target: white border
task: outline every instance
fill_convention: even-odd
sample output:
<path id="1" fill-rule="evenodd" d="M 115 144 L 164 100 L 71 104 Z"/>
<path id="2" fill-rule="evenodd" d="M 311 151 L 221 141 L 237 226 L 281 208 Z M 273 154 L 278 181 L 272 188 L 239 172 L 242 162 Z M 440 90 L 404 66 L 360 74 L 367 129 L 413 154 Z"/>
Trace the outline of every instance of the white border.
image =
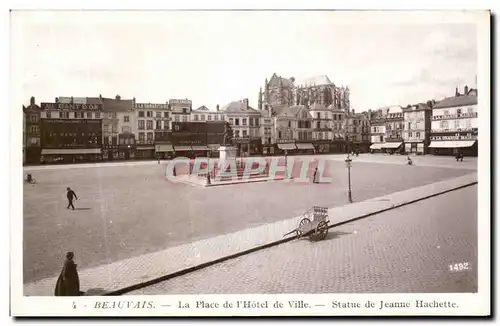
<path id="1" fill-rule="evenodd" d="M 490 172 L 489 161 L 490 157 L 489 146 L 490 97 L 489 56 L 489 27 L 485 25 L 483 20 L 482 26 L 478 28 L 479 70 L 478 76 L 480 123 L 479 144 L 479 185 L 481 193 L 479 197 L 479 276 L 479 294 L 441 295 L 439 296 L 452 298 L 468 309 L 461 310 L 460 314 L 484 312 L 486 307 L 489 312 L 489 297 L 484 296 L 489 292 L 490 251 L 489 247 L 490 233 L 490 201 L 489 190 Z M 74 315 L 74 311 L 70 307 L 63 309 L 63 302 L 72 304 L 73 299 L 47 298 L 30 298 L 18 297 L 22 290 L 22 282 L 18 282 L 23 270 L 19 268 L 22 258 L 22 218 L 17 218 L 22 216 L 22 185 L 18 182 L 8 182 L 11 186 L 11 259 L 11 276 L 13 277 L 12 296 L 13 314 L 44 315 L 56 308 L 63 314 Z M 242 1 L 235 3 L 228 1 L 220 1 L 214 4 L 207 5 L 206 1 L 172 1 L 168 7 L 172 9 L 181 7 L 186 8 L 202 8 L 206 7 L 219 8 L 312 8 L 359 8 L 359 2 L 355 1 L 331 3 L 309 1 L 305 3 L 269 1 L 257 4 L 249 1 Z M 11 113 L 10 126 L 16 126 L 10 129 L 11 156 L 10 165 L 10 177 L 12 181 L 21 180 L 22 170 L 20 164 L 21 160 L 19 148 L 23 145 L 20 133 L 21 120 L 20 109 L 6 105 Z M 39 4 L 33 1 L 26 5 L 25 1 L 15 5 L 16 8 L 72 8 L 79 9 L 83 7 L 102 8 L 145 8 L 149 4 L 144 1 L 140 3 L 130 1 L 116 2 L 112 5 L 98 1 L 85 1 L 83 6 L 79 3 L 52 2 L 58 5 Z M 445 8 L 457 8 L 465 5 L 469 8 L 488 8 L 479 2 L 461 1 L 449 1 L 446 6 L 438 2 L 427 2 L 426 7 L 430 9 Z M 372 8 L 390 7 L 395 8 L 421 8 L 422 1 L 417 2 L 412 6 L 406 2 L 395 1 L 387 6 L 381 6 L 377 4 L 371 4 Z M 394 299 L 399 295 L 347 295 L 353 299 L 357 296 L 364 301 L 373 296 L 385 296 Z M 18 89 L 10 89 L 10 102 L 20 95 Z M 194 316 L 196 311 L 184 311 L 184 315 Z M 155 314 L 150 311 L 142 311 L 142 315 L 149 316 Z M 362 311 L 346 311 L 350 314 L 362 314 Z M 313 300 L 318 300 L 321 295 L 312 295 Z M 86 300 L 96 300 L 96 298 L 81 298 L 82 302 Z M 162 300 L 163 296 L 155 296 L 156 301 Z M 302 314 L 297 310 L 289 312 L 295 314 Z M 82 312 L 83 315 L 91 315 L 91 312 Z M 120 315 L 125 315 L 126 311 L 119 311 Z M 409 297 L 413 295 L 404 294 L 400 296 Z M 287 314 L 280 309 L 279 314 Z M 1 199 L 5 200 L 7 196 L 3 195 Z M 1 128 L 3 133 L 7 128 Z M 6 167 L 2 171 L 9 171 Z M 328 316 L 333 313 L 328 311 Z M 157 7 L 149 5 L 150 8 Z M 133 299 L 129 296 L 127 300 Z"/>

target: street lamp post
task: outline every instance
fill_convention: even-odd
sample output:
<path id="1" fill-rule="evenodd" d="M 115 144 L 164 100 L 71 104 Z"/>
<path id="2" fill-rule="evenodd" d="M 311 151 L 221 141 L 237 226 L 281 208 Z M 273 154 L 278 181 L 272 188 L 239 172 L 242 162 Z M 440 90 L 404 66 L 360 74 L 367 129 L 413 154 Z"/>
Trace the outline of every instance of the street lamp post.
<path id="1" fill-rule="evenodd" d="M 351 203 L 353 202 L 352 198 L 351 185 L 351 176 L 350 171 L 352 159 L 350 159 L 349 155 L 348 155 L 345 161 L 346 162 L 346 166 L 348 170 L 348 194 L 349 202 Z"/>
<path id="2" fill-rule="evenodd" d="M 288 177 L 288 173 L 287 160 L 287 154 L 288 154 L 287 150 L 284 151 L 285 157 L 285 177 Z"/>

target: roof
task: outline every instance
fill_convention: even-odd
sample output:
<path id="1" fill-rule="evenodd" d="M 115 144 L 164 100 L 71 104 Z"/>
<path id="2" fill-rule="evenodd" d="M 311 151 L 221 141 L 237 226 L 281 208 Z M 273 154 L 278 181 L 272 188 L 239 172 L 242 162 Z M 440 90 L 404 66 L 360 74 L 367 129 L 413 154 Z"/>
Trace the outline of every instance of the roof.
<path id="1" fill-rule="evenodd" d="M 280 76 L 279 76 L 275 73 L 274 72 L 271 78 L 268 83 L 269 86 L 280 86 L 280 80 L 281 82 L 281 86 L 286 87 L 291 87 L 293 86 L 293 82 L 292 78 L 284 78 Z"/>
<path id="2" fill-rule="evenodd" d="M 119 99 L 121 100 L 106 98 L 102 98 L 103 110 L 105 112 L 113 112 L 128 111 L 133 109 L 134 100 L 127 100 Z"/>
<path id="3" fill-rule="evenodd" d="M 194 112 L 199 111 L 210 111 L 207 107 L 203 105 L 203 106 L 200 107 L 193 111 L 196 111 Z"/>
<path id="4" fill-rule="evenodd" d="M 305 86 L 310 86 L 314 85 L 317 86 L 324 85 L 328 85 L 333 84 L 330 80 L 327 75 L 320 75 L 312 77 L 311 77 L 304 79 L 297 83 L 297 84 Z"/>
<path id="5" fill-rule="evenodd" d="M 291 106 L 283 105 L 272 106 L 272 108 L 275 116 L 282 116 L 280 117 L 287 116 L 295 117 L 306 107 L 303 105 L 295 105 Z"/>
<path id="6" fill-rule="evenodd" d="M 473 92 L 469 91 L 468 95 L 462 95 L 450 97 L 448 97 L 436 103 L 433 108 L 435 109 L 440 108 L 461 107 L 459 106 L 472 105 L 477 104 L 477 91 Z"/>
<path id="7" fill-rule="evenodd" d="M 253 108 L 249 106 L 246 108 L 244 102 L 240 101 L 233 101 L 228 104 L 220 109 L 220 111 L 223 111 L 227 113 L 239 113 L 252 112 L 259 113 L 259 111 L 254 109 Z"/>
<path id="8" fill-rule="evenodd" d="M 309 110 L 312 111 L 330 111 L 332 110 L 326 107 L 326 106 L 322 104 L 314 103 L 310 108 Z"/>
<path id="9" fill-rule="evenodd" d="M 389 114 L 398 113 L 402 113 L 402 107 L 398 105 L 396 105 L 389 107 L 389 108 L 387 113 Z"/>
<path id="10" fill-rule="evenodd" d="M 89 104 L 102 104 L 100 98 L 98 97 L 87 97 L 86 99 L 86 103 Z"/>

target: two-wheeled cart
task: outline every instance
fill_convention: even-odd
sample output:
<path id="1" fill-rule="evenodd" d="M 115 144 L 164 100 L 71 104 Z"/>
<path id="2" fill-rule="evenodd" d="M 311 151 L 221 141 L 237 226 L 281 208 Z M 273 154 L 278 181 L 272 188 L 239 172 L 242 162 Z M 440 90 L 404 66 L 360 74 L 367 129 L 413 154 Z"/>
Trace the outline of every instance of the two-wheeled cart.
<path id="1" fill-rule="evenodd" d="M 299 227 L 284 235 L 284 237 L 295 232 L 297 239 L 308 236 L 311 241 L 318 241 L 324 239 L 328 233 L 329 226 L 328 213 L 328 208 L 324 207 L 315 206 L 303 214 L 298 226 Z"/>

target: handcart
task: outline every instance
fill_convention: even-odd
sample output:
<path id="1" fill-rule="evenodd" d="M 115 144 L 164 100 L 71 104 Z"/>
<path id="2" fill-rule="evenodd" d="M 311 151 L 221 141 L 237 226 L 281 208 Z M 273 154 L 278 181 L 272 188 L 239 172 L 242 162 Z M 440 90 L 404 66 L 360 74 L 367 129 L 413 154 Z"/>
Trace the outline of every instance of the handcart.
<path id="1" fill-rule="evenodd" d="M 328 209 L 324 207 L 315 206 L 303 214 L 298 226 L 298 228 L 284 235 L 283 238 L 290 234 L 296 233 L 297 239 L 308 236 L 311 241 L 318 241 L 324 239 L 328 233 L 329 226 L 328 213 Z"/>

